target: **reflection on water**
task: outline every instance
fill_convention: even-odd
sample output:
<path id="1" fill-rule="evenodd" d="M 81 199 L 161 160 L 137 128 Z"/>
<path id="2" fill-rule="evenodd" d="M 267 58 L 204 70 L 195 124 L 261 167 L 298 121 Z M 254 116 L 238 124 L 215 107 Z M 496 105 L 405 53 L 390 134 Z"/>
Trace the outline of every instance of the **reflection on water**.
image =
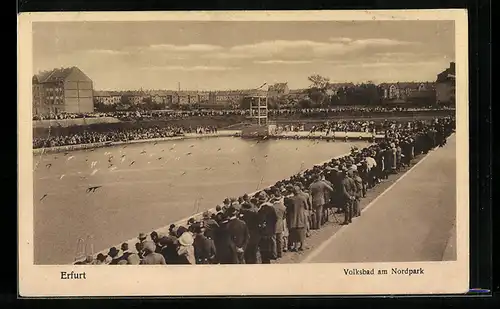
<path id="1" fill-rule="evenodd" d="M 316 142 L 305 140 L 276 140 L 259 142 L 234 138 L 206 138 L 208 139 L 167 141 L 154 144 L 139 144 L 57 154 L 46 154 L 42 156 L 34 156 L 34 214 L 35 264 L 63 264 L 72 262 L 75 254 L 77 239 L 94 235 L 94 249 L 98 251 L 134 237 L 140 232 L 148 232 L 214 206 L 228 196 L 238 196 L 263 188 L 300 171 L 301 167 L 307 168 L 338 155 L 348 153 L 352 145 L 365 146 L 366 142 L 351 143 L 333 142 Z M 93 192 L 87 192 L 88 187 L 101 186 Z"/>

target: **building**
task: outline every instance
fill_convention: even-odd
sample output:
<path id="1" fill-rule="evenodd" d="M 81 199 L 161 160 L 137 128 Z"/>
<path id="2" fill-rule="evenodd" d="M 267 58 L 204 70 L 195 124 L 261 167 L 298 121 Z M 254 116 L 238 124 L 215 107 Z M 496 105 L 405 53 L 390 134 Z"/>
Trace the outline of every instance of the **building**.
<path id="1" fill-rule="evenodd" d="M 409 99 L 413 97 L 419 97 L 427 96 L 431 93 L 433 93 L 434 87 L 433 83 L 425 82 L 399 82 L 395 83 L 383 83 L 379 85 L 383 92 L 383 99 L 388 100 L 405 100 Z"/>
<path id="2" fill-rule="evenodd" d="M 143 91 L 132 91 L 130 94 L 129 98 L 129 102 L 134 105 L 138 105 L 145 104 L 145 99 L 149 97 L 150 96 L 146 95 Z"/>
<path id="3" fill-rule="evenodd" d="M 220 91 L 212 92 L 209 96 L 209 102 L 210 104 L 221 105 L 236 105 L 240 104 L 241 101 L 245 95 L 245 91 L 241 90 L 234 90 L 232 91 Z"/>
<path id="4" fill-rule="evenodd" d="M 183 105 L 187 105 L 191 104 L 191 98 L 193 95 L 194 94 L 188 91 L 180 91 L 182 92 L 177 92 L 176 97 L 177 97 L 176 104 Z"/>
<path id="5" fill-rule="evenodd" d="M 209 104 L 210 102 L 210 92 L 202 91 L 203 92 L 198 92 L 197 97 L 197 103 L 200 104 Z"/>
<path id="6" fill-rule="evenodd" d="M 120 93 L 111 91 L 94 91 L 94 97 L 95 101 L 101 104 L 109 106 L 112 105 L 116 105 L 120 103 L 121 101 L 121 97 L 122 97 Z"/>
<path id="7" fill-rule="evenodd" d="M 437 76 L 435 88 L 436 98 L 436 104 L 455 104 L 456 86 L 455 76 L 456 74 L 455 67 L 455 63 L 451 61 L 449 68 L 438 74 Z"/>
<path id="8" fill-rule="evenodd" d="M 153 90 L 146 93 L 150 96 L 151 100 L 152 103 L 160 105 L 164 105 L 168 104 L 168 100 L 167 98 L 170 93 L 166 91 L 162 90 Z"/>
<path id="9" fill-rule="evenodd" d="M 65 112 L 68 113 L 89 113 L 94 111 L 93 84 L 91 79 L 77 67 L 54 69 L 50 71 L 45 71 L 33 76 L 32 80 L 33 102 L 33 114 L 47 114 L 51 113 L 56 114 Z"/>

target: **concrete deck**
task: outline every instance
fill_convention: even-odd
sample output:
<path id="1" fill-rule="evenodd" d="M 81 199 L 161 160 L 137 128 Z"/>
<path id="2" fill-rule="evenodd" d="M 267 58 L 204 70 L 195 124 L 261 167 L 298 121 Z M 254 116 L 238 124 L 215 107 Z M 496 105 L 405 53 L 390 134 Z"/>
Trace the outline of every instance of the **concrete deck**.
<path id="1" fill-rule="evenodd" d="M 363 209 L 362 216 L 353 220 L 352 224 L 344 226 L 318 247 L 313 249 L 301 263 L 346 263 L 369 262 L 406 262 L 456 260 L 456 235 L 455 231 L 456 209 L 456 137 L 452 136 L 445 147 L 437 149 L 429 154 Z"/>

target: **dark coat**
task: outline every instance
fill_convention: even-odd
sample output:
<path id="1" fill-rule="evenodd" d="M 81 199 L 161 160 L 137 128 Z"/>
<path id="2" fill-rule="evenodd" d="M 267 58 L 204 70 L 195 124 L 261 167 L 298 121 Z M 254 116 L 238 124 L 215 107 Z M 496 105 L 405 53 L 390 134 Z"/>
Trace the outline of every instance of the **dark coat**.
<path id="1" fill-rule="evenodd" d="M 174 236 L 169 235 L 161 240 L 162 250 L 161 248 L 161 253 L 165 259 L 166 263 L 169 264 L 179 264 L 180 262 L 179 255 L 178 257 L 177 250 L 177 246 L 176 242 L 177 238 Z"/>
<path id="2" fill-rule="evenodd" d="M 348 177 L 345 177 L 341 182 L 341 193 L 342 191 L 341 197 L 341 201 L 345 203 L 346 202 L 350 201 L 354 196 L 355 190 L 353 180 Z"/>
<path id="3" fill-rule="evenodd" d="M 216 230 L 219 226 L 219 225 L 216 220 L 212 219 L 206 219 L 204 220 L 203 221 L 203 225 L 205 228 L 205 236 L 213 240 L 214 238 L 215 228 Z"/>
<path id="4" fill-rule="evenodd" d="M 237 248 L 245 249 L 249 240 L 249 233 L 245 222 L 236 218 L 221 223 L 215 234 L 215 244 L 218 262 L 224 264 L 236 264 L 238 261 Z"/>
<path id="5" fill-rule="evenodd" d="M 212 261 L 216 254 L 216 251 L 214 243 L 212 239 L 210 239 L 203 235 L 196 235 L 193 245 L 195 254 L 196 262 L 198 264 L 207 264 Z"/>
<path id="6" fill-rule="evenodd" d="M 273 236 L 275 233 L 277 221 L 277 215 L 275 210 L 271 203 L 265 203 L 261 205 L 261 206 L 258 212 L 259 224 L 260 236 Z"/>

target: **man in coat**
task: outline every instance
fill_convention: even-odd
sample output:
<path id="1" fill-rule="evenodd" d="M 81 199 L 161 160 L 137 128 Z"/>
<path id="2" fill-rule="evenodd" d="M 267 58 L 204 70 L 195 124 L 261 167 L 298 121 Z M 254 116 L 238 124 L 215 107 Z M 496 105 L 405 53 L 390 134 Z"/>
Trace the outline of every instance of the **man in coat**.
<path id="1" fill-rule="evenodd" d="M 305 192 L 305 188 L 303 183 L 299 181 L 295 184 L 299 189 L 300 190 L 299 195 L 301 195 L 305 198 L 307 205 L 307 207 L 305 212 L 307 220 L 306 221 L 306 237 L 310 237 L 310 230 L 312 222 L 312 218 L 314 215 L 312 212 L 312 205 L 310 196 L 309 192 Z"/>
<path id="2" fill-rule="evenodd" d="M 291 244 L 291 251 L 303 251 L 303 249 L 305 238 L 307 222 L 307 216 L 306 212 L 308 207 L 308 203 L 305 196 L 301 192 L 300 188 L 298 186 L 294 186 L 292 190 L 293 196 L 285 200 L 285 205 L 287 208 L 287 214 L 286 218 L 288 226 L 289 232 L 289 240 Z"/>
<path id="3" fill-rule="evenodd" d="M 271 260 L 276 258 L 275 254 L 276 250 L 276 241 L 275 237 L 276 229 L 277 216 L 273 204 L 269 200 L 269 198 L 265 192 L 261 192 L 259 199 L 260 206 L 258 211 L 259 223 L 260 236 L 259 247 L 261 258 L 262 264 L 270 264 Z"/>
<path id="4" fill-rule="evenodd" d="M 319 229 L 323 222 L 323 208 L 328 198 L 330 193 L 333 192 L 333 188 L 324 181 L 323 182 L 322 177 L 319 173 L 315 178 L 314 182 L 310 185 L 309 190 L 311 194 L 312 200 L 312 211 L 314 212 L 315 216 L 313 223 L 311 227 L 313 229 Z"/>
<path id="5" fill-rule="evenodd" d="M 245 260 L 246 264 L 257 264 L 258 246 L 260 239 L 260 235 L 258 225 L 258 218 L 257 207 L 252 201 L 251 203 L 249 198 L 248 201 L 242 204 L 242 208 L 240 212 L 240 217 L 246 224 L 249 231 L 249 240 L 245 252 Z"/>
<path id="6" fill-rule="evenodd" d="M 213 240 L 214 238 L 214 232 L 219 226 L 216 220 L 211 217 L 211 213 L 209 211 L 205 211 L 202 215 L 203 217 L 201 221 L 201 227 L 202 225 L 204 231 L 204 235 L 208 238 Z"/>
<path id="7" fill-rule="evenodd" d="M 286 213 L 286 208 L 284 204 L 284 200 L 281 195 L 281 192 L 277 189 L 273 190 L 273 195 L 270 202 L 271 202 L 276 213 L 277 218 L 275 230 L 276 244 L 276 250 L 275 254 L 276 258 L 281 258 L 284 250 L 284 246 L 285 246 L 283 237 L 284 229 L 284 221 Z"/>
<path id="8" fill-rule="evenodd" d="M 248 228 L 245 222 L 241 220 L 236 217 L 236 209 L 229 207 L 227 211 L 229 219 L 226 225 L 226 230 L 229 234 L 229 238 L 231 241 L 230 247 L 234 250 L 233 260 L 234 264 L 245 264 L 245 258 L 244 256 L 250 235 L 248 232 Z"/>
<path id="9" fill-rule="evenodd" d="M 358 171 L 354 169 L 351 173 L 350 178 L 354 179 L 354 183 L 355 195 L 354 193 L 355 198 L 353 201 L 353 212 L 352 217 L 357 217 L 361 215 L 360 204 L 360 200 L 363 194 L 363 181 L 359 175 Z"/>
<path id="10" fill-rule="evenodd" d="M 205 228 L 200 225 L 202 224 L 196 224 L 193 229 L 195 236 L 193 244 L 196 262 L 196 264 L 211 264 L 214 262 L 216 255 L 216 251 L 215 246 L 213 240 L 205 236 Z"/>
<path id="11" fill-rule="evenodd" d="M 352 179 L 348 177 L 347 170 L 343 170 L 342 174 L 343 178 L 341 182 L 341 199 L 344 209 L 345 209 L 344 214 L 345 214 L 344 219 L 343 225 L 346 225 L 352 222 L 353 208 L 353 201 L 355 198 L 354 193 L 356 189 L 353 188 L 354 184 Z"/>
<path id="12" fill-rule="evenodd" d="M 246 223 L 236 217 L 236 209 L 229 207 L 227 210 L 227 220 L 223 220 L 222 229 L 222 247 L 224 247 L 225 251 L 219 262 L 222 264 L 245 264 L 244 253 L 249 240 L 249 232 Z M 219 252 L 218 248 L 216 252 Z"/>

